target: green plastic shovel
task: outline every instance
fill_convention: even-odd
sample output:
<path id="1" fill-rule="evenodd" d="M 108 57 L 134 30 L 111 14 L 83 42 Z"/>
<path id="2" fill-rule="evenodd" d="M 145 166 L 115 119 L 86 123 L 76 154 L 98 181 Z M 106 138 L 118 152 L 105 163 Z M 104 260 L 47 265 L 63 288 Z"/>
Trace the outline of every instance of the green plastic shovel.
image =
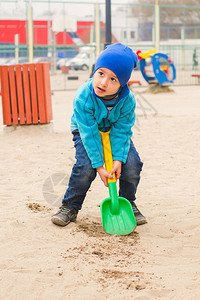
<path id="1" fill-rule="evenodd" d="M 117 191 L 116 180 L 114 174 L 113 175 L 114 179 L 108 179 L 108 183 L 109 193 L 110 197 L 103 200 L 100 207 L 101 211 L 102 221 L 103 227 L 106 232 L 110 234 L 124 235 L 129 234 L 134 230 L 136 226 L 136 222 L 131 204 L 128 200 L 122 197 L 118 197 Z M 102 141 L 104 158 L 105 166 L 107 171 L 110 172 L 113 166 L 113 161 L 110 140 L 109 135 L 110 131 L 108 132 L 100 132 Z"/>

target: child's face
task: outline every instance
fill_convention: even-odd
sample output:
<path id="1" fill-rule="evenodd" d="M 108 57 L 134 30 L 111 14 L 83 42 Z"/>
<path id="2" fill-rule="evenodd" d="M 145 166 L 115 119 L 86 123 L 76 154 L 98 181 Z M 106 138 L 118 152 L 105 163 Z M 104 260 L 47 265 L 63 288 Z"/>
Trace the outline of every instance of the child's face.
<path id="1" fill-rule="evenodd" d="M 119 90 L 120 86 L 119 80 L 118 79 L 116 75 L 110 70 L 106 68 L 100 68 L 95 72 L 93 80 L 93 86 L 95 94 L 100 97 L 105 97 L 105 96 L 114 94 Z"/>

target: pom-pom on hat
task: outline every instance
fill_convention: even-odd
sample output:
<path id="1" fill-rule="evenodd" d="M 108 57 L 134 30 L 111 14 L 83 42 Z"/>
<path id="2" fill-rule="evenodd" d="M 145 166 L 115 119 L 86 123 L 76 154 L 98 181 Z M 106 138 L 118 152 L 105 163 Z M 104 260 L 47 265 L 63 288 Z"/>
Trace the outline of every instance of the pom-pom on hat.
<path id="1" fill-rule="evenodd" d="M 122 87 L 126 85 L 131 76 L 131 74 L 133 70 L 137 65 L 138 58 L 136 54 L 132 50 L 132 49 L 123 44 L 119 43 L 115 43 L 117 44 L 112 44 L 106 47 L 106 48 L 97 59 L 94 70 L 94 74 L 99 68 L 105 68 L 109 69 L 113 72 L 114 72 L 118 79 Z"/>

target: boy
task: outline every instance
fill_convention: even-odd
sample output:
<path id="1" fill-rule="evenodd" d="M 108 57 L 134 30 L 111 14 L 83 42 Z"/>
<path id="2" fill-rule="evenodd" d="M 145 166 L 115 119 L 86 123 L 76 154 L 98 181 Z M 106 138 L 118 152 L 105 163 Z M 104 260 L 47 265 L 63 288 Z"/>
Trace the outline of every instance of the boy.
<path id="1" fill-rule="evenodd" d="M 120 43 L 116 43 L 108 46 L 97 59 L 94 70 L 94 76 L 79 88 L 75 95 L 73 106 L 73 114 L 71 120 L 71 129 L 73 136 L 74 145 L 76 149 L 76 162 L 73 167 L 68 187 L 64 196 L 61 207 L 57 213 L 52 216 L 52 222 L 57 225 L 64 226 L 71 222 L 76 220 L 78 212 L 81 208 L 87 192 L 98 171 L 98 173 L 105 186 L 107 186 L 107 178 L 112 179 L 114 172 L 119 182 L 119 196 L 123 197 L 129 200 L 133 208 L 137 224 L 138 225 L 146 223 L 146 219 L 138 209 L 134 202 L 136 190 L 140 179 L 140 173 L 143 165 L 135 148 L 131 139 L 132 133 L 131 129 L 135 121 L 135 99 L 127 84 L 133 70 L 137 64 L 137 55 L 128 47 Z M 104 167 L 103 152 L 101 138 L 99 131 L 110 131 L 110 137 L 113 159 L 113 168 L 109 174 Z"/>

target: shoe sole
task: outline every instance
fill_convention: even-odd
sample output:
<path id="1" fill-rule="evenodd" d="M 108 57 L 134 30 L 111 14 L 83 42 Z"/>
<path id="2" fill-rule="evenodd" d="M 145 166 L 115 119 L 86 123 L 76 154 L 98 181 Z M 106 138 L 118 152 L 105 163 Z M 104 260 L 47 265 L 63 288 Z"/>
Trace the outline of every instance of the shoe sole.
<path id="1" fill-rule="evenodd" d="M 71 222 L 73 222 L 77 219 L 75 218 L 74 220 L 70 220 L 67 222 L 65 222 L 59 218 L 55 217 L 52 217 L 51 219 L 52 223 L 53 223 L 59 226 L 65 226 L 69 224 Z"/>
<path id="2" fill-rule="evenodd" d="M 145 219 L 141 220 L 139 220 L 137 221 L 136 219 L 136 224 L 137 226 L 142 225 L 147 223 L 147 220 Z"/>

